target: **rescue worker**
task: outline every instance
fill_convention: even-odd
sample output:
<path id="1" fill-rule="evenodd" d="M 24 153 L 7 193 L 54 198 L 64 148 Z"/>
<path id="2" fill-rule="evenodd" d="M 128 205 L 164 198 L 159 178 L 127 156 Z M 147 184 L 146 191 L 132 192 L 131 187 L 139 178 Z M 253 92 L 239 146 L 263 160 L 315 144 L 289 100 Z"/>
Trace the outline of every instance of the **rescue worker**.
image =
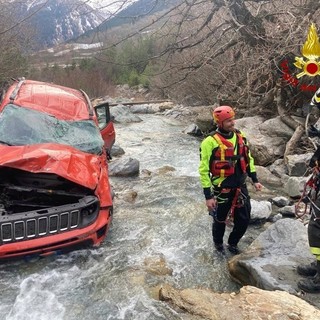
<path id="1" fill-rule="evenodd" d="M 207 207 L 213 217 L 212 232 L 214 245 L 217 251 L 224 253 L 224 246 L 223 241 L 226 225 L 230 220 L 233 220 L 233 228 L 228 238 L 228 250 L 233 254 L 240 254 L 238 243 L 245 233 L 247 229 L 250 219 L 251 205 L 246 183 L 246 178 L 248 174 L 251 178 L 256 190 L 262 190 L 262 185 L 258 180 L 254 164 L 254 160 L 249 151 L 246 138 L 243 132 L 235 129 L 235 111 L 229 106 L 219 106 L 213 110 L 213 119 L 217 125 L 218 129 L 203 140 L 200 149 L 200 159 L 199 172 Z"/>
<path id="2" fill-rule="evenodd" d="M 311 216 L 308 225 L 308 240 L 311 253 L 315 256 L 315 261 L 308 265 L 303 264 L 298 266 L 297 269 L 298 274 L 309 278 L 301 279 L 298 283 L 298 287 L 306 292 L 313 293 L 320 293 L 320 197 L 319 188 L 320 178 L 319 174 L 320 156 L 320 146 L 319 146 L 312 157 L 309 164 L 310 167 L 313 168 L 315 180 L 317 198 L 311 202 Z M 320 88 L 314 95 L 311 101 L 311 106 L 317 106 L 320 110 Z M 313 126 L 311 126 L 308 131 L 308 135 L 311 137 L 320 137 L 320 131 Z"/>

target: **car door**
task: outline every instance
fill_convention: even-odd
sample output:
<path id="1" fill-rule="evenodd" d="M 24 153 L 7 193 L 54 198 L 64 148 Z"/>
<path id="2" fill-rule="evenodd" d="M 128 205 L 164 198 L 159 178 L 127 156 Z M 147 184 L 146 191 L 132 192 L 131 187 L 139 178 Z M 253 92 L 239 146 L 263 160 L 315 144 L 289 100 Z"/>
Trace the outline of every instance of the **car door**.
<path id="1" fill-rule="evenodd" d="M 114 125 L 111 119 L 110 109 L 109 104 L 105 102 L 94 107 L 98 121 L 99 128 L 107 150 L 107 153 L 110 154 L 111 149 L 115 141 L 115 132 Z"/>

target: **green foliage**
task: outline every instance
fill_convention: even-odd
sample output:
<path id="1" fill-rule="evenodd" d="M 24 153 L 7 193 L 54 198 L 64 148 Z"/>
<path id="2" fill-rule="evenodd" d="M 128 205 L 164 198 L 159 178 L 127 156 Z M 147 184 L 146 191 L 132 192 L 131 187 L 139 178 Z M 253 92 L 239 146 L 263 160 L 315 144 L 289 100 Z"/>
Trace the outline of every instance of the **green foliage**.
<path id="1" fill-rule="evenodd" d="M 36 80 L 47 81 L 76 88 L 80 88 L 84 90 L 91 96 L 101 96 L 107 93 L 106 88 L 110 88 L 110 84 L 127 84 L 131 86 L 143 85 L 145 87 L 149 87 L 150 83 L 150 76 L 154 67 L 150 62 L 150 59 L 154 54 L 155 41 L 150 37 L 139 38 L 139 39 L 126 42 L 119 48 L 112 47 L 107 50 L 101 55 L 94 57 L 75 60 L 73 59 L 66 67 L 55 64 L 50 66 L 49 63 L 43 68 L 39 70 L 33 69 L 30 73 L 31 77 Z"/>
<path id="2" fill-rule="evenodd" d="M 128 41 L 117 51 L 119 51 L 115 61 L 117 67 L 115 81 L 120 84 L 124 84 L 126 83 L 131 86 L 135 86 L 141 84 L 145 86 L 149 86 L 148 76 L 145 72 L 149 64 L 151 58 L 154 54 L 154 40 L 150 37 L 148 38 L 141 38 L 136 41 Z"/>
<path id="3" fill-rule="evenodd" d="M 131 70 L 130 75 L 129 73 L 128 83 L 130 87 L 131 85 L 131 87 L 139 85 L 139 75 L 136 70 Z"/>
<path id="4" fill-rule="evenodd" d="M 4 87 L 7 82 L 10 78 L 18 78 L 27 75 L 29 67 L 27 58 L 22 54 L 18 48 L 14 48 L 17 50 L 11 50 L 13 49 L 3 51 L 0 54 L 0 88 Z"/>
<path id="5" fill-rule="evenodd" d="M 82 71 L 88 71 L 93 70 L 96 66 L 96 61 L 93 59 L 85 58 L 87 59 L 81 59 L 79 65 L 79 69 Z"/>
<path id="6" fill-rule="evenodd" d="M 77 89 L 82 89 L 91 97 L 96 97 L 108 94 L 112 87 L 110 81 L 104 77 L 100 69 L 97 61 L 93 59 L 86 59 L 86 61 L 80 61 L 73 63 L 66 67 L 62 67 L 56 64 L 52 67 L 48 66 L 42 69 L 33 69 L 31 75 L 31 79 L 37 80 L 51 82 L 62 85 Z"/>

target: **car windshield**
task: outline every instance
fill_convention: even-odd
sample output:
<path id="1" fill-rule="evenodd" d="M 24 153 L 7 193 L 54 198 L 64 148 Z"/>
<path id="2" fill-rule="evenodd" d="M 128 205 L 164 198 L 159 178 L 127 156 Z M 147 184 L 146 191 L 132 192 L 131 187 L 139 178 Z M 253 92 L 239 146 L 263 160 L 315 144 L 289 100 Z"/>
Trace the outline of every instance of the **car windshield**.
<path id="1" fill-rule="evenodd" d="M 14 146 L 29 145 L 44 143 L 57 143 L 71 146 L 84 152 L 95 154 L 101 153 L 104 143 L 98 128 L 92 120 L 72 121 L 60 120 L 48 114 L 10 104 L 8 104 L 0 115 L 0 131 L 1 143 Z"/>

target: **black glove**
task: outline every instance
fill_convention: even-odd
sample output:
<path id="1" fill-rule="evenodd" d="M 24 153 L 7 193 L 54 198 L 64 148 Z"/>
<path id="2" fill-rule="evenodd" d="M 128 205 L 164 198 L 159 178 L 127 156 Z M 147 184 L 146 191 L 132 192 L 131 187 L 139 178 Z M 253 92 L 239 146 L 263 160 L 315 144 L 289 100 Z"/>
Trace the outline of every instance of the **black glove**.
<path id="1" fill-rule="evenodd" d="M 308 132 L 308 137 L 320 137 L 320 131 L 313 125 L 312 124 L 309 128 L 307 134 Z"/>

